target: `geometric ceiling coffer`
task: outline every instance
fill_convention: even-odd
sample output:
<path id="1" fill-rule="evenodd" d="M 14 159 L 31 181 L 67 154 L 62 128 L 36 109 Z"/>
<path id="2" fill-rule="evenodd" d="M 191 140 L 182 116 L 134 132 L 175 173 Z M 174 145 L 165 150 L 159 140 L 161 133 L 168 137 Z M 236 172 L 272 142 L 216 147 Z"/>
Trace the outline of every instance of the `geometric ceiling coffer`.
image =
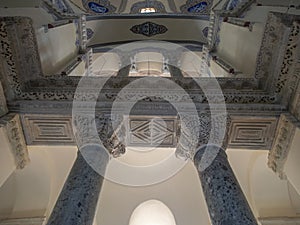
<path id="1" fill-rule="evenodd" d="M 145 23 L 133 26 L 130 30 L 134 33 L 139 34 L 141 34 L 145 36 L 150 37 L 155 35 L 162 34 L 168 31 L 167 27 L 165 27 L 165 26 L 150 22 L 145 22 Z"/>
<path id="2" fill-rule="evenodd" d="M 87 11 L 88 12 L 94 14 L 98 14 L 111 13 L 115 12 L 117 8 L 111 4 L 109 0 L 82 0 L 82 4 Z"/>
<path id="3" fill-rule="evenodd" d="M 164 4 L 159 1 L 153 0 L 151 1 L 145 1 L 134 3 L 131 8 L 130 13 L 133 14 L 139 14 L 143 8 L 153 8 L 155 9 L 155 13 L 166 13 L 165 7 Z"/>
<path id="4" fill-rule="evenodd" d="M 254 117 L 249 119 L 249 117 L 232 117 L 231 125 L 229 133 L 229 137 L 228 148 L 250 149 L 263 150 L 270 150 L 273 142 L 277 124 L 278 119 L 274 117 L 275 118 L 266 118 L 260 117 L 262 118 Z"/>
<path id="5" fill-rule="evenodd" d="M 184 13 L 204 14 L 209 14 L 212 4 L 213 0 L 187 0 L 185 4 L 180 7 L 181 12 Z"/>
<path id="6" fill-rule="evenodd" d="M 72 119 L 70 116 L 54 115 L 38 115 L 30 114 L 28 115 L 22 115 L 22 122 L 24 130 L 27 145 L 74 145 L 75 141 L 73 136 L 72 123 Z"/>
<path id="7" fill-rule="evenodd" d="M 177 138 L 176 137 L 177 118 L 173 117 L 143 117 L 139 116 L 135 117 L 130 116 L 128 121 L 127 134 L 127 146 L 154 147 L 175 147 Z"/>

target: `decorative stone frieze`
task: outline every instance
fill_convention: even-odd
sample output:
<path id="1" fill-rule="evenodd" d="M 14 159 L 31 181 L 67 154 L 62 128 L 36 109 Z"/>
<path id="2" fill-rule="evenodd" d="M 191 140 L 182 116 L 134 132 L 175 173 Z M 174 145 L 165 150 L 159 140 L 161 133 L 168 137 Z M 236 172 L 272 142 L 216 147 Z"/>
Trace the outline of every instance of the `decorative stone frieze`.
<path id="1" fill-rule="evenodd" d="M 231 126 L 229 132 L 229 140 L 228 147 L 231 148 L 245 149 L 266 150 L 270 150 L 273 142 L 274 137 L 278 119 L 275 117 L 265 117 L 233 116 L 231 119 Z"/>
<path id="2" fill-rule="evenodd" d="M 292 141 L 294 137 L 295 131 L 297 126 L 300 127 L 300 123 L 292 116 L 289 114 L 282 114 L 280 117 L 277 128 L 275 136 L 274 142 L 268 156 L 268 165 L 274 172 L 278 174 L 281 179 L 285 179 L 284 168 L 284 166 L 288 156 Z"/>
<path id="3" fill-rule="evenodd" d="M 291 27 L 289 38 L 285 52 L 283 61 L 279 76 L 277 81 L 276 86 L 275 92 L 279 94 L 282 99 L 282 103 L 286 105 L 290 102 L 292 97 L 296 90 L 297 86 L 300 82 L 300 75 L 299 71 L 300 67 L 300 53 L 299 55 L 300 47 L 299 45 L 300 41 L 300 22 L 294 21 Z"/>
<path id="4" fill-rule="evenodd" d="M 271 84 L 271 87 L 276 86 L 275 82 L 278 78 L 280 71 L 281 63 L 283 60 L 284 51 L 287 44 L 289 34 L 289 30 L 288 23 L 283 23 L 283 14 L 277 13 L 269 13 L 265 27 L 264 33 L 260 50 L 257 59 L 256 67 L 255 78 L 259 79 L 262 86 L 266 89 L 266 85 Z M 285 18 L 289 18 L 288 16 Z"/>
<path id="5" fill-rule="evenodd" d="M 8 112 L 6 100 L 6 98 L 4 94 L 3 88 L 1 82 L 0 83 L 0 117 L 4 115 Z"/>
<path id="6" fill-rule="evenodd" d="M 2 23 L 3 21 L 5 27 L 7 39 L 6 39 L 11 47 L 11 52 L 7 56 L 15 60 L 15 63 L 19 77 L 26 81 L 31 79 L 41 77 L 42 75 L 41 66 L 35 33 L 34 29 L 32 25 L 33 22 L 31 18 L 27 17 L 5 17 L 0 19 Z"/>
<path id="7" fill-rule="evenodd" d="M 299 20 L 300 16 L 272 12 L 269 13 L 266 25 L 260 50 L 257 59 L 255 76 L 259 81 L 259 86 L 267 91 L 271 94 L 272 93 L 276 94 L 278 100 L 287 105 L 297 84 L 299 81 L 299 77 L 295 71 L 299 60 L 299 49 L 298 45 L 299 41 L 299 22 L 296 21 Z"/>
<path id="8" fill-rule="evenodd" d="M 8 114 L 0 118 L 0 128 L 4 129 L 10 144 L 10 147 L 15 159 L 15 162 L 17 169 L 23 169 L 29 162 L 29 156 L 21 124 L 19 115 L 17 114 Z"/>

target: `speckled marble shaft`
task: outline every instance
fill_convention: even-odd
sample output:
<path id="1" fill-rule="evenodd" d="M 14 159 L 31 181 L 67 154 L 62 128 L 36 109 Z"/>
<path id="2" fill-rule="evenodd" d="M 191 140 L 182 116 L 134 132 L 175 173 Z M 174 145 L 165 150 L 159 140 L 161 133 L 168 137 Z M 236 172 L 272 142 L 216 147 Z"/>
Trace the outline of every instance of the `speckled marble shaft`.
<path id="1" fill-rule="evenodd" d="M 55 206 L 49 219 L 47 225 L 92 225 L 93 223 L 97 203 L 103 180 L 103 177 L 94 171 L 87 163 L 79 151 L 77 157 L 77 158 L 66 181 L 62 190 L 59 196 Z"/>
<path id="2" fill-rule="evenodd" d="M 258 225 L 255 218 L 248 203 L 229 163 L 225 151 L 217 146 L 212 147 L 220 149 L 212 162 L 206 169 L 202 170 L 200 164 L 201 159 L 203 164 L 206 158 L 211 161 L 211 157 L 203 157 L 206 148 L 204 146 L 198 150 L 194 157 L 194 163 L 197 169 L 199 177 L 201 181 L 202 187 L 211 219 L 212 225 Z"/>

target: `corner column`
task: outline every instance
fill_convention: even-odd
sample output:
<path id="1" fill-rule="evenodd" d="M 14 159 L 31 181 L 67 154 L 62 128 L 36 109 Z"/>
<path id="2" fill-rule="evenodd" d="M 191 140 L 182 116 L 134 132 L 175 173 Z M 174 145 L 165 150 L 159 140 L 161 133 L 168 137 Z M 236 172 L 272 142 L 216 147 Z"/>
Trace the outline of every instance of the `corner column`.
<path id="1" fill-rule="evenodd" d="M 248 203 L 229 163 L 225 152 L 222 148 L 215 145 L 205 145 L 196 152 L 194 159 L 194 163 L 197 169 L 206 201 L 212 225 L 258 225 L 255 218 Z"/>
<path id="2" fill-rule="evenodd" d="M 55 206 L 49 219 L 47 225 L 92 225 L 93 223 L 96 208 L 103 181 L 104 178 L 95 171 L 87 162 L 82 155 L 80 151 L 78 151 L 78 154 L 70 173 L 59 196 Z M 104 158 L 101 160 L 105 168 L 108 161 L 108 158 Z"/>

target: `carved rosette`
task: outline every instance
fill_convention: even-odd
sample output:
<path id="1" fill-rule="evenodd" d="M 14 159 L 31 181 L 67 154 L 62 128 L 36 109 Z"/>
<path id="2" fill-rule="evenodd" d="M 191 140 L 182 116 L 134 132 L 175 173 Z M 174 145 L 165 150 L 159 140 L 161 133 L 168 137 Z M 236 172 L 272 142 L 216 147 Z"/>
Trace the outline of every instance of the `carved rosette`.
<path id="1" fill-rule="evenodd" d="M 17 114 L 8 114 L 5 116 L 1 117 L 0 122 L 0 128 L 4 129 L 9 141 L 12 152 L 14 156 L 17 169 L 23 169 L 30 161 L 28 152 L 21 124 L 19 115 Z"/>
<path id="2" fill-rule="evenodd" d="M 284 166 L 288 156 L 291 145 L 292 140 L 293 140 L 296 128 L 296 127 L 300 125 L 298 121 L 292 116 L 289 114 L 282 114 L 280 117 L 275 136 L 275 140 L 271 149 L 268 156 L 268 165 L 274 172 L 278 174 L 281 179 L 285 179 L 286 177 L 284 173 Z"/>

